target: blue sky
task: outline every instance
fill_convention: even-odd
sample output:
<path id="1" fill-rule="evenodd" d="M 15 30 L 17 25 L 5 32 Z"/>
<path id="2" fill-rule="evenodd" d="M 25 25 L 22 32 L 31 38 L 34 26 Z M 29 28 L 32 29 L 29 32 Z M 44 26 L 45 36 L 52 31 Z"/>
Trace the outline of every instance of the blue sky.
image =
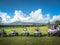
<path id="1" fill-rule="evenodd" d="M 29 14 L 33 11 L 40 9 L 42 9 L 42 13 L 43 15 L 50 14 L 50 17 L 53 17 L 55 15 L 60 15 L 60 0 L 0 0 L 0 12 L 4 12 L 7 13 L 12 19 L 14 16 L 15 9 L 16 10 L 21 10 L 22 12 L 28 16 L 29 16 Z"/>
<path id="2" fill-rule="evenodd" d="M 23 12 L 24 13 L 28 15 L 29 15 L 30 12 L 38 9 L 42 9 L 42 13 L 45 14 L 49 14 L 53 15 L 60 14 L 60 0 L 0 0 L 0 11 L 6 12 L 10 15 L 12 16 L 14 11 L 17 10 L 22 10 Z"/>

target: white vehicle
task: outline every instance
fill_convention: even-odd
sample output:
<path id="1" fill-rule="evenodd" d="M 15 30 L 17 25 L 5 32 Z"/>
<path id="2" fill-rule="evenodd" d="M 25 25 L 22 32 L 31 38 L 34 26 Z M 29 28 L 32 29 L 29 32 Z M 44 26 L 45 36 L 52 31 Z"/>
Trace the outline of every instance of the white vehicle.
<path id="1" fill-rule="evenodd" d="M 1 36 L 3 37 L 7 36 L 5 30 L 4 32 L 4 27 L 0 33 Z"/>
<path id="2" fill-rule="evenodd" d="M 51 25 L 49 30 L 48 28 L 48 36 L 49 36 L 52 35 L 50 36 L 57 35 L 57 31 L 58 32 L 56 28 L 54 28 L 54 24 L 52 27 Z"/>
<path id="3" fill-rule="evenodd" d="M 41 31 L 40 33 L 39 28 L 37 28 L 36 30 L 35 28 L 34 36 L 41 36 Z"/>
<path id="4" fill-rule="evenodd" d="M 59 37 L 60 35 L 60 26 L 59 24 L 57 28 L 58 34 Z"/>
<path id="5" fill-rule="evenodd" d="M 29 36 L 29 31 L 28 33 L 26 26 L 23 30 L 22 34 L 20 35 L 25 36 Z"/>
<path id="6" fill-rule="evenodd" d="M 57 29 L 60 33 L 60 24 L 57 28 Z"/>
<path id="7" fill-rule="evenodd" d="M 10 32 L 10 36 L 18 36 L 18 34 L 15 29 L 12 29 L 11 34 Z"/>

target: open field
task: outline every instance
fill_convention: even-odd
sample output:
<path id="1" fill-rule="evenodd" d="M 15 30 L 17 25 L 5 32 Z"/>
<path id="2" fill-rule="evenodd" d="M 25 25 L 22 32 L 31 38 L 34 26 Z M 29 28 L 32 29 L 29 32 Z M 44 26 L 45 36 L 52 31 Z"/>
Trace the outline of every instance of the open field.
<path id="1" fill-rule="evenodd" d="M 47 34 L 48 27 L 46 26 L 41 27 L 43 26 L 39 27 L 40 30 L 42 34 Z M 33 35 L 36 28 L 37 27 L 27 27 L 28 31 L 31 35 Z M 23 27 L 14 27 L 15 30 L 16 28 L 16 30 L 19 34 L 19 36 L 22 32 L 23 31 Z M 6 31 L 7 35 L 9 35 L 12 29 L 12 27 L 4 27 L 5 31 Z M 1 27 L 0 32 L 2 28 L 3 27 Z"/>
<path id="2" fill-rule="evenodd" d="M 44 36 L 46 34 L 47 34 L 48 27 L 46 26 L 41 26 L 43 27 L 39 27 L 41 32 L 43 36 L 41 37 L 28 36 L 28 37 L 21 36 L 9 37 L 0 37 L 0 45 L 60 45 L 60 37 L 55 36 L 51 37 L 46 36 L 48 35 Z M 35 30 L 35 27 L 27 27 L 30 34 L 31 35 L 33 35 Z M 20 35 L 22 33 L 23 29 L 23 27 L 14 27 L 19 34 Z M 12 29 L 11 27 L 5 27 L 5 32 L 6 30 L 7 35 L 9 35 Z M 1 26 L 0 30 L 1 32 L 1 28 L 2 28 Z"/>

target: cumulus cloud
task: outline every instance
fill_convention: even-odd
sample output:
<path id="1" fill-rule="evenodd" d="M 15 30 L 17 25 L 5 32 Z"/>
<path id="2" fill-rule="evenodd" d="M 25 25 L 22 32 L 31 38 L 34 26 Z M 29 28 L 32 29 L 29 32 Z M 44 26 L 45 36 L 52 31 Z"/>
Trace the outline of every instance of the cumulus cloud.
<path id="1" fill-rule="evenodd" d="M 1 22 L 2 20 L 2 23 L 9 23 L 11 18 L 10 17 L 7 13 L 3 12 L 0 12 L 0 17 L 2 18 Z"/>
<path id="2" fill-rule="evenodd" d="M 30 15 L 31 20 L 35 21 L 34 22 L 38 21 L 38 22 L 43 20 L 43 16 L 41 12 L 41 9 L 37 9 L 39 10 L 33 11 L 31 12 Z"/>
<path id="3" fill-rule="evenodd" d="M 51 19 L 50 14 L 43 15 L 42 13 L 42 9 L 37 9 L 39 10 L 32 11 L 29 15 L 28 17 L 26 14 L 25 14 L 20 10 L 15 10 L 14 15 L 14 17 L 12 19 L 7 13 L 3 12 L 0 12 L 0 16 L 2 19 L 2 23 L 7 23 L 18 22 L 16 21 L 21 22 L 28 22 L 41 23 L 48 23 L 48 21 L 53 22 L 57 20 L 59 20 L 60 22 L 60 15 L 56 16 L 58 15 L 54 15 Z"/>
<path id="4" fill-rule="evenodd" d="M 19 10 L 15 10 L 14 14 L 15 14 L 13 18 L 12 20 L 11 18 L 11 22 L 20 21 L 20 22 L 24 22 L 28 21 L 29 17 L 25 16 L 27 15 L 25 14 L 21 11 Z"/>
<path id="5" fill-rule="evenodd" d="M 58 20 L 60 21 L 60 15 L 56 16 L 58 15 L 54 15 L 52 19 L 50 19 L 50 22 L 54 22 Z"/>

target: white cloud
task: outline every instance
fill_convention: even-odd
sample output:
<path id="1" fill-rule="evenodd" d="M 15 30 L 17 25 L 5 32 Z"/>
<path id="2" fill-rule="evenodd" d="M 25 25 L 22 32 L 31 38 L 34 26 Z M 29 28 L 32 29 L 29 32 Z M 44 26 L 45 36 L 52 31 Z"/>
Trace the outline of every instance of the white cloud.
<path id="1" fill-rule="evenodd" d="M 34 22 L 43 20 L 43 16 L 41 12 L 41 9 L 37 9 L 39 10 L 33 11 L 30 13 L 30 17 Z"/>
<path id="2" fill-rule="evenodd" d="M 44 23 L 48 23 L 48 19 L 50 22 L 53 22 L 57 20 L 60 20 L 60 15 L 56 16 L 55 14 L 52 19 L 50 16 L 50 14 L 43 15 L 42 13 L 42 9 L 37 9 L 39 10 L 32 11 L 29 15 L 28 17 L 26 14 L 25 14 L 20 10 L 15 10 L 14 15 L 14 17 L 12 19 L 7 13 L 3 12 L 0 12 L 0 17 L 2 18 L 2 22 L 5 23 L 10 23 L 18 21 L 21 22 L 31 22 Z"/>
<path id="3" fill-rule="evenodd" d="M 4 12 L 0 12 L 0 16 L 2 19 L 2 23 L 9 23 L 10 21 L 10 16 L 6 13 Z"/>
<path id="4" fill-rule="evenodd" d="M 60 21 L 60 15 L 56 16 L 58 15 L 54 15 L 52 19 L 49 20 L 52 22 L 54 22 L 58 20 Z"/>
<path id="5" fill-rule="evenodd" d="M 15 14 L 13 18 L 12 20 L 11 18 L 11 22 L 20 21 L 21 22 L 25 22 L 30 18 L 26 16 L 23 12 L 19 10 L 15 10 L 15 13 L 13 14 Z"/>

